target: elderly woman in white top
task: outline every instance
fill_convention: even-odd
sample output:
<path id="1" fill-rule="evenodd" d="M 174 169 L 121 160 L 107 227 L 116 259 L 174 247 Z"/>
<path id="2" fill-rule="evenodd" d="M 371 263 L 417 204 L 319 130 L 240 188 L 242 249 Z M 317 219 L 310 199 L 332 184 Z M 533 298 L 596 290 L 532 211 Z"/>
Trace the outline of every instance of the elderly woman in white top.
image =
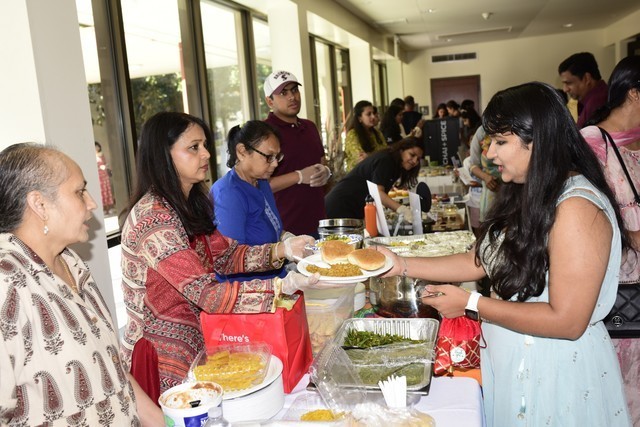
<path id="1" fill-rule="evenodd" d="M 30 426 L 39 425 L 84 425 L 151 426 L 164 425 L 161 411 L 126 374 L 119 357 L 116 329 L 106 305 L 88 268 L 69 245 L 88 240 L 88 221 L 97 205 L 86 189 L 86 182 L 81 170 L 75 162 L 59 151 L 36 144 L 15 144 L 0 152 L 0 292 L 0 425 Z"/>

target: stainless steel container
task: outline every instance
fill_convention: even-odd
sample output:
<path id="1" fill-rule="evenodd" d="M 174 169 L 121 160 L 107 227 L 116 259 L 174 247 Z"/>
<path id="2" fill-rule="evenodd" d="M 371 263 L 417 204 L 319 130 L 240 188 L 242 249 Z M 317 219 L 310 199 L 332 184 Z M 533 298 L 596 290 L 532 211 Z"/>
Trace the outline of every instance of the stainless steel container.
<path id="1" fill-rule="evenodd" d="M 341 235 L 358 234 L 364 238 L 364 221 L 360 219 L 346 218 L 335 218 L 333 219 L 325 219 L 319 221 L 318 233 L 320 238 L 325 238 L 334 235 Z"/>
<path id="2" fill-rule="evenodd" d="M 428 283 L 421 280 L 408 277 L 398 276 L 383 278 L 374 278 L 370 279 L 369 290 L 369 299 L 377 314 L 383 317 L 394 318 L 427 318 L 440 319 L 439 313 L 435 309 L 428 305 L 422 303 L 420 296 Z"/>

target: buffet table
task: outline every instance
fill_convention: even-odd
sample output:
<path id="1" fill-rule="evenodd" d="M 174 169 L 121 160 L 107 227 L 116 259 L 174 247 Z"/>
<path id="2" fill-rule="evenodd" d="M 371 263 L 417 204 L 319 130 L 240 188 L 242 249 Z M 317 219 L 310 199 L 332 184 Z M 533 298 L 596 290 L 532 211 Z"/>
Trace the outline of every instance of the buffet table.
<path id="1" fill-rule="evenodd" d="M 429 395 L 421 397 L 415 408 L 430 415 L 435 419 L 437 427 L 484 427 L 485 423 L 480 385 L 473 379 L 460 377 L 433 377 Z M 313 393 L 306 390 L 306 386 L 308 382 L 308 376 L 305 376 L 291 394 L 285 396 L 284 408 L 273 419 L 281 419 L 297 397 L 305 393 Z"/>
<path id="2" fill-rule="evenodd" d="M 425 182 L 428 186 L 432 194 L 459 193 L 459 194 L 463 193 L 464 187 L 462 183 L 454 176 L 451 170 L 446 170 L 443 168 L 437 168 L 437 171 L 432 168 L 428 168 L 422 167 L 418 177 L 418 182 Z"/>

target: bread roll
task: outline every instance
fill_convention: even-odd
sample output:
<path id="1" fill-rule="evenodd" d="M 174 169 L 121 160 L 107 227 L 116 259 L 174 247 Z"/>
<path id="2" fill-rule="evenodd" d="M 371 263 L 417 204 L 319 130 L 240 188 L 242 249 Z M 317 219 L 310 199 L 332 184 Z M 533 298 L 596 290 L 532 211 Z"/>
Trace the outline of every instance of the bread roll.
<path id="1" fill-rule="evenodd" d="M 354 251 L 354 246 L 339 240 L 329 240 L 324 242 L 320 248 L 321 256 L 324 261 L 330 264 L 347 263 L 347 257 L 350 253 Z"/>
<path id="2" fill-rule="evenodd" d="M 375 270 L 380 268 L 384 266 L 386 259 L 385 255 L 380 252 L 373 249 L 360 249 L 352 252 L 348 255 L 348 261 L 364 270 Z"/>

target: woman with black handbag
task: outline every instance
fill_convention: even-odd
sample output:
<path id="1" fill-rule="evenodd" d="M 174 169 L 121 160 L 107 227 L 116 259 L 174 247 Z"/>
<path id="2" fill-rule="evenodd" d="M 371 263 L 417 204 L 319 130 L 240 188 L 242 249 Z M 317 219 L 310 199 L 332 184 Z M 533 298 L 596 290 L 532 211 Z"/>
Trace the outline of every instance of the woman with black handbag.
<path id="1" fill-rule="evenodd" d="M 625 224 L 631 237 L 635 250 L 629 250 L 621 268 L 617 302 L 608 318 L 607 327 L 612 337 L 619 338 L 613 340 L 620 362 L 630 414 L 635 425 L 640 425 L 640 397 L 637 388 L 640 383 L 640 189 L 640 56 L 630 56 L 620 61 L 614 69 L 610 78 L 607 104 L 597 112 L 581 132 L 602 164 L 606 178 L 616 198 Z"/>

